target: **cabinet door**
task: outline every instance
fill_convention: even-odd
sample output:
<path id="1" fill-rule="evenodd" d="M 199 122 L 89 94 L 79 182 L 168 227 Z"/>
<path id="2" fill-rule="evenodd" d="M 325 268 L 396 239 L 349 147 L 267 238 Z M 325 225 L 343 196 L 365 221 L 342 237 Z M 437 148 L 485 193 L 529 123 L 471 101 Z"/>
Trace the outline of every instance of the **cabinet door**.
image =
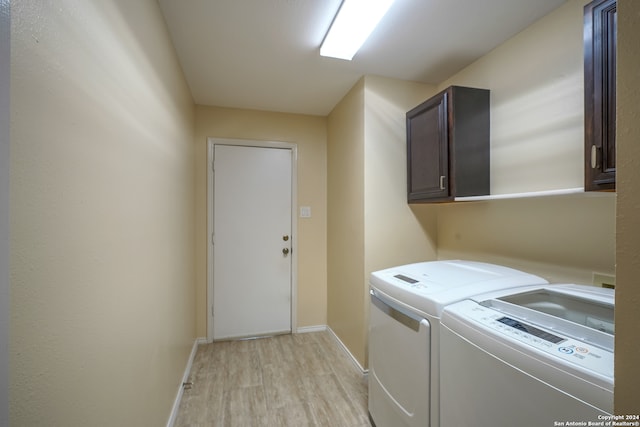
<path id="1" fill-rule="evenodd" d="M 615 190 L 616 160 L 615 135 L 616 81 L 616 41 L 617 9 L 615 0 L 595 0 L 585 6 L 584 20 L 585 102 L 585 191 Z"/>
<path id="2" fill-rule="evenodd" d="M 450 197 L 449 186 L 449 163 L 447 117 L 447 94 L 443 93 L 442 95 L 420 105 L 407 113 L 408 187 L 408 201 L 420 201 L 426 199 L 444 199 Z"/>

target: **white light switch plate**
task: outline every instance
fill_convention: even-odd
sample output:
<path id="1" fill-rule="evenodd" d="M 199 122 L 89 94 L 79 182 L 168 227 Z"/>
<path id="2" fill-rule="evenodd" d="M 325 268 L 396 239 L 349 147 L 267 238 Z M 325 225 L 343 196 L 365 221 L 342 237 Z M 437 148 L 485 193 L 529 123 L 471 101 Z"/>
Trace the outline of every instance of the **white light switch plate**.
<path id="1" fill-rule="evenodd" d="M 301 206 L 300 209 L 300 217 L 303 218 L 310 218 L 311 216 L 311 207 L 307 206 Z"/>

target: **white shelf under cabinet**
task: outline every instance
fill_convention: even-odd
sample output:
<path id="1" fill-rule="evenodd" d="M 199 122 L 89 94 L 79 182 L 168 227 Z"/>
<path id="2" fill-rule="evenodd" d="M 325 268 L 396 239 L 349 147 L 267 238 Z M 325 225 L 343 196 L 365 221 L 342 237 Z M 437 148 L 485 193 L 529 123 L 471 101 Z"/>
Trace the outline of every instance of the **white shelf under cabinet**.
<path id="1" fill-rule="evenodd" d="M 456 197 L 453 201 L 484 201 L 491 200 L 512 199 L 556 196 L 580 194 L 585 194 L 583 187 L 577 188 L 550 190 L 518 193 L 504 194 L 488 195 L 478 196 Z M 616 194 L 614 193 L 597 193 L 600 194 Z"/>

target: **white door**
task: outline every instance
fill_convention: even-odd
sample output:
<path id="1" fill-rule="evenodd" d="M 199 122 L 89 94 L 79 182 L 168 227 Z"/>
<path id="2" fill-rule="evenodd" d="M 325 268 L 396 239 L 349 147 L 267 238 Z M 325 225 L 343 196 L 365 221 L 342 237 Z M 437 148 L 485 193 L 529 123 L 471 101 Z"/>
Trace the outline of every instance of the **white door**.
<path id="1" fill-rule="evenodd" d="M 214 148 L 214 190 L 213 229 L 214 233 L 213 258 L 213 339 L 218 339 L 257 336 L 291 331 L 291 290 L 292 170 L 292 153 L 290 149 L 225 145 L 216 144 Z"/>

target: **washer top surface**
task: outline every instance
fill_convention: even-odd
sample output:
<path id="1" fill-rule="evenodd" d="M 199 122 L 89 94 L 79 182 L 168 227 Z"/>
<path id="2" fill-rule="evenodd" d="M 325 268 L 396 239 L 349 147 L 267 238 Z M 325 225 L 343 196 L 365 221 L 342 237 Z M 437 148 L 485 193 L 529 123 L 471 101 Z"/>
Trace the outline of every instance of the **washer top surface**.
<path id="1" fill-rule="evenodd" d="M 479 294 L 503 289 L 536 284 L 540 285 L 548 283 L 544 278 L 503 266 L 479 262 L 456 260 L 448 261 L 433 261 L 410 264 L 373 272 L 370 277 L 370 284 L 374 291 L 379 291 L 416 310 L 426 314 L 439 317 L 445 305 Z"/>
<path id="2" fill-rule="evenodd" d="M 467 329 L 468 333 L 475 334 L 481 339 L 489 331 L 511 345 L 521 348 L 521 352 L 546 359 L 547 363 L 559 366 L 574 375 L 591 377 L 594 383 L 611 390 L 613 386 L 614 330 L 614 290 L 582 285 L 572 285 L 556 284 L 537 287 L 526 287 L 500 291 L 474 296 L 467 300 L 446 307 L 442 319 L 442 324 L 454 329 L 466 322 L 477 325 L 478 330 Z"/>

